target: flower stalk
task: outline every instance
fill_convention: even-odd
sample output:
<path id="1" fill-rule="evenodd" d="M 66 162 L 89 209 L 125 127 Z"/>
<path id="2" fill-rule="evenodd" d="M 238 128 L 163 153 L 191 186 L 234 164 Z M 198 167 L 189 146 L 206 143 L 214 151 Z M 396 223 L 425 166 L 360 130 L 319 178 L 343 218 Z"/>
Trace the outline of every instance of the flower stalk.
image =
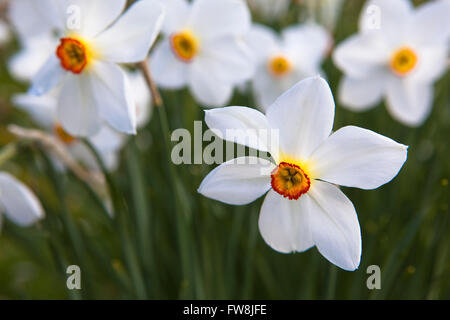
<path id="1" fill-rule="evenodd" d="M 50 152 L 55 156 L 81 180 L 87 183 L 96 190 L 103 190 L 105 181 L 103 175 L 98 172 L 92 172 L 88 171 L 84 168 L 73 158 L 64 145 L 52 136 L 42 131 L 33 129 L 28 129 L 15 125 L 10 125 L 8 128 L 10 132 L 19 138 L 36 142 L 42 145 L 44 149 Z"/>

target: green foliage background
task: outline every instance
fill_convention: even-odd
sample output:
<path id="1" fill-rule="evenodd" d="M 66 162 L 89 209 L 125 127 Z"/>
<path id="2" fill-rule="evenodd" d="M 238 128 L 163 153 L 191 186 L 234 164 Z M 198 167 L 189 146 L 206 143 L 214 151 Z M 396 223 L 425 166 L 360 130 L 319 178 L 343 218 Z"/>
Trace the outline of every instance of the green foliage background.
<path id="1" fill-rule="evenodd" d="M 314 248 L 303 254 L 280 255 L 266 245 L 258 232 L 257 221 L 262 198 L 251 205 L 239 207 L 228 206 L 197 195 L 196 189 L 213 166 L 201 165 L 171 166 L 165 142 L 170 138 L 165 126 L 166 113 L 170 130 L 183 127 L 193 131 L 193 120 L 203 120 L 203 112 L 186 90 L 178 92 L 162 92 L 166 107 L 155 111 L 150 124 L 135 137 L 131 138 L 121 154 L 121 167 L 110 176 L 118 190 L 115 194 L 116 215 L 114 220 L 107 216 L 99 198 L 71 174 L 54 172 L 41 148 L 32 144 L 22 144 L 16 157 L 0 168 L 14 174 L 33 188 L 45 206 L 47 218 L 36 227 L 24 229 L 4 220 L 0 241 L 0 299 L 65 299 L 69 298 L 122 299 L 138 298 L 161 299 L 191 298 L 196 299 L 335 299 L 450 299 L 450 242 L 449 189 L 450 77 L 448 72 L 436 85 L 433 111 L 424 125 L 415 129 L 406 127 L 390 118 L 383 104 L 365 113 L 352 113 L 337 105 L 335 129 L 351 124 L 370 129 L 410 146 L 407 162 L 399 174 L 391 183 L 372 191 L 343 188 L 357 209 L 362 231 L 363 250 L 360 268 L 354 272 L 343 271 L 330 264 Z M 9 102 L 12 94 L 25 91 L 27 87 L 12 80 L 5 69 L 8 57 L 18 49 L 16 44 L 0 48 L 0 147 L 16 140 L 6 130 L 6 124 L 33 125 L 27 115 L 12 107 Z M 335 31 L 335 38 L 337 43 L 356 31 L 358 17 L 363 1 L 347 0 Z M 78 263 L 82 269 L 82 290 L 69 292 L 66 288 L 65 266 Z M 367 267 L 373 264 L 380 265 L 382 273 L 382 289 L 371 291 L 366 288 Z M 335 96 L 341 74 L 328 58 L 323 66 Z M 298 18 L 299 7 L 293 6 L 288 17 L 273 25 L 277 30 Z M 248 97 L 236 94 L 230 105 L 255 105 Z"/>

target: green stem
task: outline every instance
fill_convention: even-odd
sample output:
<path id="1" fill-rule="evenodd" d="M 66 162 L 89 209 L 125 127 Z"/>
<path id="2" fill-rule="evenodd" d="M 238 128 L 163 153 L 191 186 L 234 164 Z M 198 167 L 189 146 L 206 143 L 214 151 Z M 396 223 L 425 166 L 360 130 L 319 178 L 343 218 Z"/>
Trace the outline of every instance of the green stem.
<path id="1" fill-rule="evenodd" d="M 334 299 L 335 295 L 337 279 L 337 267 L 333 266 L 335 265 L 330 264 L 329 271 L 328 283 L 327 287 L 326 298 L 327 300 L 331 300 Z"/>
<path id="2" fill-rule="evenodd" d="M 182 298 L 193 298 L 195 291 L 194 285 L 195 283 L 195 276 L 193 272 L 191 244 L 189 231 L 191 227 L 190 219 L 192 214 L 188 203 L 187 196 L 176 172 L 175 166 L 169 158 L 169 170 L 170 178 L 174 190 L 175 198 L 176 223 L 183 275 L 183 282 L 187 283 L 186 296 L 182 293 Z M 165 107 L 162 106 L 158 108 L 162 133 L 164 137 L 165 147 L 166 154 L 170 157 L 170 144 L 169 139 L 170 133 L 168 119 Z"/>
<path id="3" fill-rule="evenodd" d="M 15 143 L 11 143 L 0 149 L 0 166 L 11 159 L 17 154 L 18 150 L 18 148 L 16 144 Z"/>
<path id="4" fill-rule="evenodd" d="M 41 152 L 41 155 L 45 162 L 56 194 L 60 201 L 60 213 L 63 224 L 66 231 L 75 254 L 76 260 L 79 261 L 80 266 L 83 273 L 83 279 L 87 279 L 83 284 L 84 291 L 88 293 L 89 296 L 92 291 L 92 283 L 88 266 L 86 262 L 85 250 L 81 236 L 72 219 L 67 209 L 65 199 L 64 186 L 53 165 L 45 153 Z"/>
<path id="5" fill-rule="evenodd" d="M 140 254 L 144 268 L 150 275 L 149 284 L 148 288 L 158 293 L 157 284 L 157 278 L 155 275 L 156 266 L 154 262 L 153 244 L 153 240 L 151 228 L 151 212 L 150 207 L 146 193 L 146 185 L 143 176 L 143 171 L 136 154 L 138 152 L 136 147 L 134 141 L 131 141 L 126 150 L 127 165 L 130 179 L 133 183 L 131 184 L 132 192 L 131 191 L 134 204 L 137 233 Z"/>
<path id="6" fill-rule="evenodd" d="M 57 268 L 60 273 L 61 277 L 61 281 L 64 281 L 66 276 L 67 276 L 66 271 L 66 266 L 57 248 L 53 243 L 50 237 L 50 236 L 47 235 L 47 242 L 51 255 L 55 262 Z M 78 290 L 69 290 L 68 288 L 68 294 L 70 299 L 75 300 L 80 300 L 82 299 L 81 292 Z"/>
<path id="7" fill-rule="evenodd" d="M 127 217 L 127 207 L 123 196 L 118 189 L 114 180 L 105 165 L 104 162 L 93 145 L 88 140 L 83 139 L 84 144 L 88 147 L 95 158 L 104 175 L 108 187 L 109 193 L 113 206 L 114 217 L 115 225 L 120 237 L 121 241 L 123 255 L 136 292 L 137 299 L 148 299 L 141 267 L 139 261 L 136 250 L 133 244 L 131 233 Z"/>

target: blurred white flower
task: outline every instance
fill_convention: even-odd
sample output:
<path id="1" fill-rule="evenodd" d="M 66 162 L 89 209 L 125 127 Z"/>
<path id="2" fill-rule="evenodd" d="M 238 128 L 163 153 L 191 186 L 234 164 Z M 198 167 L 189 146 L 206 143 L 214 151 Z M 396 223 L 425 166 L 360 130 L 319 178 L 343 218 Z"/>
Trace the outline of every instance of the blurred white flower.
<path id="1" fill-rule="evenodd" d="M 256 139 L 241 139 L 248 147 L 257 148 L 263 152 L 270 152 L 274 163 L 261 158 L 249 157 L 235 159 L 222 164 L 211 172 L 203 181 L 198 191 L 207 197 L 234 205 L 248 204 L 268 192 L 261 209 L 259 220 L 259 229 L 265 241 L 274 249 L 282 253 L 300 252 L 316 246 L 321 254 L 334 264 L 346 270 L 354 270 L 359 266 L 361 253 L 361 241 L 360 228 L 354 206 L 337 185 L 367 189 L 374 189 L 388 182 L 395 177 L 407 158 L 407 147 L 372 131 L 349 125 L 332 133 L 335 107 L 331 91 L 326 81 L 318 77 L 304 79 L 278 98 L 265 115 L 257 110 L 244 107 L 228 107 L 206 111 L 205 121 L 210 128 L 227 139 L 226 131 L 232 129 L 260 133 Z M 263 132 L 270 132 L 274 129 L 279 131 L 279 143 L 271 143 Z"/>
<path id="2" fill-rule="evenodd" d="M 8 2 L 8 11 L 7 9 L 8 19 L 12 25 L 14 30 L 18 36 L 20 42 L 24 41 L 30 38 L 46 33 L 55 32 L 55 38 L 57 32 L 62 26 L 60 21 L 56 18 L 58 15 L 57 9 L 64 4 L 66 0 L 59 1 L 60 0 L 13 0 Z M 56 5 L 55 1 L 61 2 Z"/>
<path id="3" fill-rule="evenodd" d="M 37 73 L 48 58 L 48 54 L 58 45 L 58 39 L 52 33 L 48 32 L 31 37 L 22 39 L 22 48 L 19 52 L 12 56 L 8 63 L 8 71 L 16 80 L 29 82 Z"/>
<path id="4" fill-rule="evenodd" d="M 97 170 L 99 169 L 95 159 L 89 149 L 82 143 L 65 131 L 57 119 L 57 100 L 58 90 L 55 90 L 50 93 L 39 97 L 28 94 L 18 94 L 13 97 L 13 103 L 21 109 L 29 113 L 36 123 L 64 143 L 73 156 L 90 168 Z M 127 136 L 113 129 L 106 124 L 103 124 L 98 133 L 88 139 L 99 153 L 109 170 L 115 170 L 118 165 L 118 156 L 119 152 L 125 143 Z M 151 112 L 151 101 L 149 91 L 145 83 L 143 76 L 138 72 L 126 72 L 129 79 L 135 100 L 135 104 L 137 119 L 137 127 L 140 128 L 146 125 L 150 118 Z M 56 161 L 60 169 L 63 165 Z"/>
<path id="5" fill-rule="evenodd" d="M 188 86 L 194 96 L 200 103 L 210 107 L 223 106 L 231 97 L 234 88 L 237 84 L 250 78 L 253 72 L 253 66 L 248 48 L 242 39 L 250 27 L 250 13 L 245 3 L 241 0 L 194 0 L 191 4 L 185 0 L 166 0 L 161 2 L 166 6 L 166 17 L 163 29 L 164 39 L 156 45 L 150 59 L 150 64 L 155 80 L 160 87 L 171 89 L 177 89 Z"/>
<path id="6" fill-rule="evenodd" d="M 344 0 L 306 0 L 305 4 L 307 8 L 307 15 L 306 19 L 310 20 L 315 21 L 320 24 L 327 28 L 330 32 L 334 30 L 338 19 L 341 13 L 344 2 Z M 302 11 L 301 14 L 305 14 Z"/>
<path id="7" fill-rule="evenodd" d="M 132 72 L 127 72 L 128 79 L 129 79 L 135 103 L 136 109 L 136 121 L 137 129 L 141 129 L 145 127 L 151 119 L 153 112 L 152 97 L 146 82 L 141 72 L 137 71 Z"/>
<path id="8" fill-rule="evenodd" d="M 408 0 L 374 0 L 366 3 L 361 14 L 359 34 L 352 36 L 339 45 L 334 53 L 334 62 L 344 71 L 345 75 L 340 85 L 339 96 L 341 102 L 350 109 L 357 111 L 366 110 L 376 105 L 385 97 L 388 110 L 395 119 L 409 126 L 417 126 L 423 123 L 431 111 L 433 99 L 433 83 L 447 70 L 448 48 L 450 29 L 450 1 L 445 0 L 428 2 L 415 10 Z"/>
<path id="9" fill-rule="evenodd" d="M 260 25 L 254 25 L 251 30 L 247 38 L 247 42 L 252 50 L 257 65 L 255 74 L 252 81 L 254 94 L 258 103 L 264 110 L 268 107 L 285 91 L 302 79 L 322 73 L 321 68 L 321 64 L 331 45 L 331 38 L 326 30 L 321 26 L 314 24 L 306 24 L 290 27 L 285 29 L 280 37 L 270 28 Z"/>
<path id="10" fill-rule="evenodd" d="M 27 227 L 44 218 L 45 214 L 43 209 L 39 201 L 32 191 L 26 186 L 8 173 L 4 172 L 0 172 L 0 217 L 2 213 L 13 222 L 20 226 Z"/>
<path id="11" fill-rule="evenodd" d="M 9 27 L 6 23 L 1 20 L 0 21 L 0 46 L 10 41 L 11 37 L 11 33 Z"/>
<path id="12" fill-rule="evenodd" d="M 256 15 L 260 16 L 264 19 L 269 21 L 278 19 L 286 15 L 288 11 L 291 0 L 247 0 L 248 4 L 250 8 Z"/>
<path id="13" fill-rule="evenodd" d="M 130 134 L 136 133 L 136 110 L 129 82 L 123 70 L 117 63 L 136 63 L 146 59 L 148 52 L 158 33 L 163 19 L 163 7 L 155 0 L 141 0 L 136 2 L 121 16 L 126 4 L 126 0 L 100 0 L 92 1 L 84 0 L 44 1 L 38 0 L 40 11 L 46 14 L 49 28 L 58 30 L 59 45 L 50 52 L 50 57 L 33 79 L 30 93 L 41 96 L 56 87 L 62 86 L 58 93 L 58 120 L 69 134 L 75 136 L 92 136 L 98 133 L 104 122 L 119 131 Z M 21 0 L 27 3 L 31 0 Z"/>

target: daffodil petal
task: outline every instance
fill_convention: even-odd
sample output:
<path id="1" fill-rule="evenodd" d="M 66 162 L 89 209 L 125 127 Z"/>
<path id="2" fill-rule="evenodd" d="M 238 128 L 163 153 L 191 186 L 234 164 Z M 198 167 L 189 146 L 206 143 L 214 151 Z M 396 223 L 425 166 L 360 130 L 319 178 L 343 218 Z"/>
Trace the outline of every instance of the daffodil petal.
<path id="1" fill-rule="evenodd" d="M 397 175 L 407 158 L 407 146 L 398 143 L 393 140 L 369 130 L 352 126 L 348 126 L 340 129 L 333 133 L 313 154 L 310 160 L 312 166 L 312 170 L 315 174 L 315 178 L 339 185 L 364 189 L 373 189 L 377 188 L 393 179 Z"/>
<path id="2" fill-rule="evenodd" d="M 5 215 L 12 221 L 20 226 L 26 227 L 33 224 L 44 217 L 44 211 L 39 201 L 32 191 L 26 186 L 8 173 L 0 172 L 0 205 L 5 211 Z"/>
<path id="3" fill-rule="evenodd" d="M 270 174 L 275 167 L 275 165 L 269 161 L 254 157 L 243 157 L 228 161 L 222 164 L 209 173 L 202 182 L 198 190 L 199 193 L 209 198 L 233 205 L 242 205 L 250 203 L 260 197 L 270 189 L 271 185 L 270 178 Z"/>
<path id="4" fill-rule="evenodd" d="M 319 77 L 313 77 L 301 81 L 278 98 L 269 108 L 267 112 L 267 117 L 269 124 L 272 128 L 279 129 L 280 145 L 282 152 L 298 160 L 306 160 L 310 155 L 330 134 L 333 126 L 335 106 L 332 94 L 328 83 L 323 79 Z"/>
<path id="5" fill-rule="evenodd" d="M 393 117 L 404 124 L 413 127 L 419 126 L 426 120 L 432 109 L 433 95 L 434 90 L 432 84 L 419 83 L 396 78 L 391 80 L 388 86 L 387 95 L 387 106 L 388 110 Z"/>
<path id="6" fill-rule="evenodd" d="M 108 126 L 109 125 L 104 125 L 96 135 L 89 138 L 92 143 L 98 150 L 108 152 L 106 151 L 113 152 L 119 150 L 123 145 L 126 136 Z"/>
<path id="7" fill-rule="evenodd" d="M 220 37 L 226 35 L 242 35 L 249 30 L 251 21 L 250 12 L 245 2 L 240 0 L 197 0 L 192 3 L 191 19 L 189 23 L 195 34 L 198 34 L 201 38 L 205 39 L 213 37 Z"/>
<path id="8" fill-rule="evenodd" d="M 97 62 L 91 73 L 91 85 L 96 105 L 102 118 L 108 122 L 112 127 L 121 132 L 129 134 L 136 134 L 136 108 L 128 78 L 123 70 L 116 64 L 104 62 Z"/>
<path id="9" fill-rule="evenodd" d="M 381 101 L 386 90 L 387 72 L 382 71 L 380 72 L 376 72 L 365 78 L 353 78 L 345 76 L 343 77 L 339 86 L 339 99 L 342 105 L 348 109 L 354 111 L 365 111 L 377 105 Z"/>
<path id="10" fill-rule="evenodd" d="M 314 23 L 308 23 L 300 25 L 288 27 L 283 31 L 282 36 L 284 43 L 288 45 L 290 50 L 294 50 L 297 54 L 299 64 L 309 64 L 316 68 L 321 64 L 322 60 L 326 55 L 329 49 L 331 49 L 332 44 L 332 40 L 330 35 L 325 28 Z"/>
<path id="11" fill-rule="evenodd" d="M 294 70 L 289 74 L 280 78 L 274 78 L 270 73 L 267 68 L 266 64 L 261 64 L 257 69 L 252 81 L 252 86 L 254 94 L 258 104 L 259 108 L 265 111 L 274 103 L 279 96 L 292 87 L 299 81 L 306 77 Z M 315 74 L 311 74 L 308 76 L 312 76 Z"/>
<path id="12" fill-rule="evenodd" d="M 131 6 L 124 15 L 119 18 L 117 22 L 105 31 L 100 34 L 95 40 L 95 45 L 100 54 L 101 59 L 118 63 L 136 63 L 145 60 L 147 56 L 151 46 L 154 42 L 162 26 L 164 15 L 164 8 L 157 0 L 146 0 L 144 1 L 138 1 Z"/>
<path id="13" fill-rule="evenodd" d="M 167 36 L 185 27 L 186 23 L 190 16 L 190 4 L 185 0 L 163 0 L 160 2 L 164 5 L 166 14 L 162 28 L 162 32 Z"/>
<path id="14" fill-rule="evenodd" d="M 30 93 L 39 96 L 45 94 L 60 84 L 63 80 L 67 73 L 61 66 L 59 60 L 55 54 L 52 54 L 41 68 L 33 78 L 31 84 Z"/>
<path id="15" fill-rule="evenodd" d="M 352 271 L 358 268 L 360 263 L 361 251 L 361 232 L 356 212 L 352 203 L 339 188 L 331 184 L 319 181 L 315 181 L 308 194 L 312 199 L 308 216 L 313 240 L 320 253 L 332 263 L 345 270 Z"/>
<path id="16" fill-rule="evenodd" d="M 450 34 L 450 21 L 448 18 L 450 15 L 450 1 L 446 0 L 437 0 L 422 4 L 414 12 L 411 24 L 411 28 L 410 32 L 416 44 L 427 45 L 445 44 L 449 40 Z"/>
<path id="17" fill-rule="evenodd" d="M 93 137 L 89 138 L 89 140 L 97 151 L 107 170 L 112 171 L 116 169 L 119 162 L 118 155 L 119 149 L 125 141 L 122 135 L 116 131 L 105 126 L 103 126 L 99 133 Z M 69 146 L 71 155 L 86 167 L 92 170 L 101 170 L 97 160 L 93 155 L 91 150 L 83 143 L 76 142 Z M 98 143 L 100 142 L 108 144 L 104 149 Z M 105 130 L 110 130 L 111 135 L 105 135 Z M 115 144 L 117 144 L 117 149 L 110 148 Z M 101 141 L 98 137 L 103 136 Z M 113 135 L 114 132 L 117 135 Z"/>
<path id="18" fill-rule="evenodd" d="M 254 65 L 250 49 L 245 43 L 231 36 L 228 36 L 217 39 L 209 40 L 204 42 L 202 55 L 197 58 L 202 60 L 204 67 L 215 74 L 218 80 L 224 83 L 236 83 L 248 80 L 251 78 L 254 72 Z"/>
<path id="19" fill-rule="evenodd" d="M 396 42 L 404 36 L 404 32 L 407 30 L 413 10 L 413 7 L 410 0 L 398 0 L 394 1 L 390 0 L 370 0 L 372 1 L 367 1 L 361 12 L 359 23 L 360 30 L 365 33 L 381 33 L 392 42 Z"/>
<path id="20" fill-rule="evenodd" d="M 229 107 L 205 110 L 205 121 L 209 128 L 215 132 L 219 137 L 225 140 L 247 146 L 251 148 L 265 152 L 269 152 L 268 140 L 270 133 L 270 129 L 266 117 L 260 111 L 246 107 L 234 107 Z"/>
<path id="21" fill-rule="evenodd" d="M 436 45 L 425 47 L 421 47 L 418 51 L 418 60 L 417 65 L 407 77 L 407 81 L 421 83 L 430 83 L 435 81 L 443 75 L 446 71 L 448 62 L 447 63 L 449 48 L 448 50 L 448 46 L 443 43 L 440 45 Z"/>
<path id="22" fill-rule="evenodd" d="M 263 63 L 269 57 L 271 53 L 276 52 L 280 50 L 280 42 L 278 38 L 276 33 L 270 28 L 266 26 L 258 24 L 254 24 L 249 31 L 245 37 L 246 41 L 253 53 L 255 58 L 259 63 Z"/>
<path id="23" fill-rule="evenodd" d="M 168 39 L 165 39 L 157 44 L 153 50 L 150 59 L 150 67 L 154 78 L 157 84 L 163 88 L 178 89 L 183 87 L 187 84 L 188 76 L 188 69 L 189 65 L 178 59 L 174 54 L 172 50 Z"/>
<path id="24" fill-rule="evenodd" d="M 65 22 L 70 18 L 70 14 L 80 14 L 80 28 L 77 30 L 70 30 L 70 26 L 66 24 L 66 28 L 68 27 L 69 31 L 74 31 L 89 37 L 94 37 L 104 30 L 117 19 L 125 8 L 127 0 L 63 0 L 64 6 L 60 9 L 65 10 L 62 12 Z M 71 11 L 71 7 L 77 7 L 79 11 Z"/>
<path id="25" fill-rule="evenodd" d="M 266 243 L 275 250 L 283 253 L 298 252 L 306 251 L 314 245 L 309 220 L 310 210 L 312 201 L 308 195 L 304 195 L 297 200 L 289 200 L 272 190 L 270 190 L 265 198 L 261 209 L 258 223 L 260 232 Z"/>
<path id="26" fill-rule="evenodd" d="M 24 41 L 22 50 L 12 56 L 8 63 L 8 70 L 12 76 L 21 81 L 31 81 L 47 60 L 49 58 L 49 54 L 53 53 L 57 45 L 56 39 L 50 34 L 45 33 Z"/>
<path id="27" fill-rule="evenodd" d="M 152 103 L 152 97 L 145 79 L 142 73 L 138 70 L 131 72 L 130 71 L 126 72 L 128 78 L 132 89 L 134 101 L 136 106 L 136 122 L 138 128 L 142 128 L 146 126 L 149 121 L 151 117 L 153 112 Z"/>
<path id="28" fill-rule="evenodd" d="M 333 54 L 333 62 L 349 76 L 356 78 L 368 77 L 374 72 L 384 68 L 392 52 L 392 48 L 385 43 L 379 34 L 360 34 L 349 37 L 338 45 Z"/>
<path id="29" fill-rule="evenodd" d="M 58 104 L 58 117 L 59 121 L 67 132 L 73 136 L 82 136 L 84 137 L 93 135 L 97 133 L 101 124 L 101 119 L 99 115 L 97 106 L 91 86 L 89 77 L 85 75 L 73 75 L 68 75 L 59 95 Z"/>
<path id="30" fill-rule="evenodd" d="M 233 92 L 233 85 L 228 83 L 224 83 L 218 80 L 217 75 L 208 67 L 216 64 L 209 58 L 205 57 L 204 59 L 196 59 L 191 64 L 188 74 L 188 83 L 192 93 L 198 102 L 205 107 L 222 107 L 230 100 Z"/>
<path id="31" fill-rule="evenodd" d="M 12 101 L 14 105 L 27 112 L 30 114 L 34 121 L 36 121 L 38 125 L 48 129 L 53 129 L 53 127 L 56 122 L 56 114 L 57 100 L 53 95 L 49 94 L 42 96 L 36 96 L 28 94 L 18 94 L 13 96 Z"/>
<path id="32" fill-rule="evenodd" d="M 63 20 L 60 19 L 59 14 L 54 4 L 54 0 L 17 0 L 9 2 L 9 10 L 7 10 L 9 20 L 22 41 L 26 41 L 42 34 L 51 32 L 55 28 L 61 30 L 64 28 Z"/>

